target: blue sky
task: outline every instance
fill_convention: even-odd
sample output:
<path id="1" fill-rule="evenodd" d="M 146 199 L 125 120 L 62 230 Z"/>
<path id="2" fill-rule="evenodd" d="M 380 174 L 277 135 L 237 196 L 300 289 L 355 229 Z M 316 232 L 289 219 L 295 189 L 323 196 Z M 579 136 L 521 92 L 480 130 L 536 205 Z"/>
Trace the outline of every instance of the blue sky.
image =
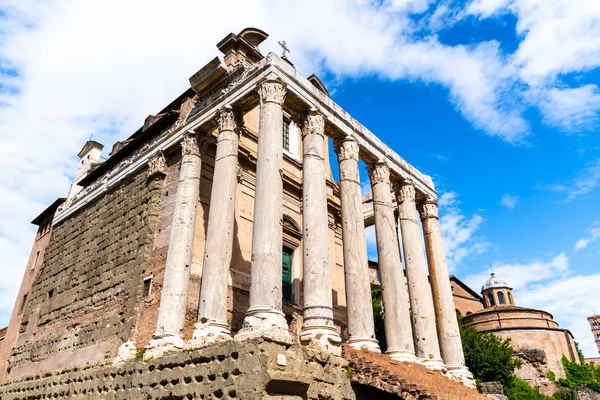
<path id="1" fill-rule="evenodd" d="M 549 310 L 563 327 L 570 328 L 588 356 L 597 354 L 585 316 L 600 309 L 595 291 L 600 285 L 597 261 L 600 254 L 600 188 L 600 88 L 600 2 L 593 0 L 429 0 L 254 2 L 237 1 L 206 5 L 189 0 L 175 0 L 167 7 L 135 1 L 0 0 L 0 250 L 2 254 L 0 292 L 0 326 L 8 321 L 35 231 L 28 223 L 56 198 L 65 195 L 77 163 L 76 154 L 90 134 L 106 145 L 105 156 L 113 142 L 134 133 L 148 114 L 156 112 L 187 88 L 187 78 L 219 53 L 214 45 L 228 33 L 253 25 L 272 35 L 261 47 L 263 52 L 278 51 L 277 41 L 285 40 L 291 50 L 290 58 L 305 76 L 316 72 L 327 85 L 335 101 L 418 169 L 432 176 L 440 196 L 440 210 L 447 257 L 454 273 L 478 291 L 492 264 L 497 274 L 514 286 L 517 304 Z M 372 230 L 368 232 L 370 256 L 375 257 Z"/>

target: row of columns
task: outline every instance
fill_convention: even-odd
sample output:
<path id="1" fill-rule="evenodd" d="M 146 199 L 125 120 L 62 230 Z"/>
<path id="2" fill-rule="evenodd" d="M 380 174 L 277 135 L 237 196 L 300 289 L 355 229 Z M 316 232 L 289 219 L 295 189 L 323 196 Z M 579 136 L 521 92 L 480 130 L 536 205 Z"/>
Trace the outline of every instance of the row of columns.
<path id="1" fill-rule="evenodd" d="M 389 355 L 397 360 L 419 362 L 433 369 L 445 370 L 459 377 L 471 375 L 466 371 L 437 217 L 437 204 L 432 200 L 419 205 L 429 269 L 423 253 L 423 242 L 418 221 L 414 185 L 409 182 L 398 183 L 396 189 L 405 262 L 407 286 L 404 276 L 393 206 L 389 167 L 383 161 L 368 165 L 373 193 L 375 222 Z M 251 268 L 250 306 L 236 340 L 265 337 L 289 344 L 291 339 L 282 309 L 282 233 L 281 224 L 283 201 L 281 128 L 283 119 L 282 107 L 286 92 L 286 85 L 273 74 L 257 86 L 260 106 Z M 333 315 L 324 147 L 325 143 L 325 118 L 313 108 L 304 119 L 302 128 L 303 150 L 303 248 L 304 322 L 300 338 L 302 343 L 316 345 L 339 355 L 341 339 L 334 326 Z M 232 339 L 227 319 L 228 279 L 232 253 L 237 164 L 239 118 L 231 107 L 224 107 L 217 112 L 218 136 L 197 323 L 190 343 L 194 347 L 219 340 Z M 201 139 L 188 133 L 182 141 L 183 155 L 158 320 L 157 331 L 148 347 L 150 351 L 184 346 L 182 335 L 184 324 L 201 165 L 200 158 Z M 339 160 L 343 245 L 349 344 L 353 347 L 380 351 L 375 337 L 358 165 L 359 145 L 353 138 L 347 137 L 335 142 Z"/>

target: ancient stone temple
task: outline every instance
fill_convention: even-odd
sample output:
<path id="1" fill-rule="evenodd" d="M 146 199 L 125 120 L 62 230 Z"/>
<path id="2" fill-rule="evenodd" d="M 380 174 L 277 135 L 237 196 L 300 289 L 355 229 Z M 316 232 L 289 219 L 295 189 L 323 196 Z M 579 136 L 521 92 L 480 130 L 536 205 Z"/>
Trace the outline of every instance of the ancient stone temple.
<path id="1" fill-rule="evenodd" d="M 436 194 L 431 178 L 423 175 L 330 99 L 324 84 L 314 75 L 305 79 L 284 56 L 262 55 L 258 47 L 268 34 L 250 27 L 237 34 L 229 34 L 217 46 L 225 56 L 211 60 L 190 78 L 190 88 L 145 122 L 130 138 L 114 145 L 107 160 L 100 162 L 101 144 L 89 141 L 79 155 L 81 160 L 70 192 L 35 220 L 41 227 L 6 336 L 2 349 L 2 398 L 33 398 L 37 396 L 131 398 L 345 398 L 435 398 L 481 398 L 472 388 L 472 378 L 465 366 L 438 220 Z M 387 351 L 383 356 L 375 336 L 364 228 L 365 224 L 358 160 L 368 165 L 384 302 Z M 330 141 L 337 155 L 339 182 L 335 182 L 330 167 Z"/>

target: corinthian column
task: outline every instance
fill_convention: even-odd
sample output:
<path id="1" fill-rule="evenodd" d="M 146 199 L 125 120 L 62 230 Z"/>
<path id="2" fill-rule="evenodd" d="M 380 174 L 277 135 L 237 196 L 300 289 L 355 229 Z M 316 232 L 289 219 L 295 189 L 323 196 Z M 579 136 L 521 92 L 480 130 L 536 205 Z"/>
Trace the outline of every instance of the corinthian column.
<path id="1" fill-rule="evenodd" d="M 301 342 L 305 344 L 312 343 L 335 354 L 341 355 L 341 339 L 335 328 L 333 321 L 331 272 L 329 256 L 329 239 L 324 152 L 324 118 L 317 110 L 312 109 L 304 121 L 303 132 L 303 264 L 304 306 L 304 321 L 300 338 Z"/>
<path id="2" fill-rule="evenodd" d="M 232 257 L 232 252 L 235 216 L 235 204 L 238 164 L 238 135 L 237 131 L 238 123 L 236 114 L 230 106 L 225 106 L 218 111 L 216 118 L 219 129 L 211 194 L 211 199 L 207 230 L 198 315 L 198 319 L 192 339 L 192 346 L 197 347 L 201 345 L 219 340 L 231 340 L 229 327 L 227 323 L 227 304 L 229 269 Z"/>
<path id="3" fill-rule="evenodd" d="M 353 138 L 347 137 L 344 139 L 336 142 L 336 149 L 338 154 L 340 181 L 343 245 L 345 278 L 349 340 L 348 344 L 352 347 L 358 349 L 365 347 L 369 350 L 379 352 L 378 342 L 375 338 L 370 285 L 364 228 L 359 172 L 358 168 L 359 150 L 358 144 Z"/>
<path id="4" fill-rule="evenodd" d="M 448 370 L 447 374 L 470 386 L 474 385 L 473 376 L 466 367 L 453 298 L 443 246 L 438 217 L 438 210 L 437 201 L 429 200 L 419 206 L 419 210 L 422 222 L 432 292 L 441 353 L 445 364 Z"/>
<path id="5" fill-rule="evenodd" d="M 160 356 L 164 351 L 176 348 L 183 348 L 184 342 L 182 337 L 185 319 L 192 255 L 196 218 L 196 213 L 199 197 L 199 190 L 201 170 L 201 145 L 199 137 L 194 132 L 185 132 L 181 143 L 182 157 L 179 178 L 175 201 L 175 207 L 170 231 L 168 252 L 165 269 L 156 331 L 148 346 L 148 356 Z"/>
<path id="6" fill-rule="evenodd" d="M 427 268 L 423 252 L 423 243 L 419 226 L 415 201 L 415 189 L 412 183 L 404 182 L 398 190 L 398 206 L 408 285 L 416 347 L 416 354 L 426 367 L 438 370 L 443 370 L 444 366 L 440 353 L 436 330 L 435 315 L 430 285 L 428 281 Z"/>
<path id="7" fill-rule="evenodd" d="M 386 339 L 388 348 L 386 352 L 390 357 L 401 361 L 418 362 L 415 353 L 412 334 L 408 296 L 400 253 L 390 183 L 390 174 L 389 167 L 381 161 L 369 166 L 370 177 L 372 188 L 378 258 L 378 262 L 381 275 L 382 295 L 384 310 L 384 318 Z"/>
<path id="8" fill-rule="evenodd" d="M 274 75 L 270 75 L 257 86 L 260 104 L 255 196 L 253 223 L 250 299 L 250 305 L 243 323 L 243 327 L 236 336 L 237 341 L 260 336 L 287 343 L 291 341 L 285 317 L 282 311 L 282 224 L 283 190 L 282 175 L 282 147 L 281 136 L 283 119 L 282 106 L 286 92 L 286 85 Z"/>

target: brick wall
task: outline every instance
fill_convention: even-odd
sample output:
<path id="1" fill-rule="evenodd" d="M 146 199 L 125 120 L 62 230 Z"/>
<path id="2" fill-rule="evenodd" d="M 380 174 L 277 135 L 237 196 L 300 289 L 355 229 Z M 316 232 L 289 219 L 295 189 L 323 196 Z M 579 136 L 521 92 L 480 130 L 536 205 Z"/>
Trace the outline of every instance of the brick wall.
<path id="1" fill-rule="evenodd" d="M 20 327 L 20 336 L 9 361 L 9 379 L 87 362 L 114 357 L 120 344 L 130 338 L 136 321 L 136 307 L 141 290 L 142 275 L 148 250 L 153 240 L 155 221 L 149 219 L 149 209 L 156 206 L 156 199 L 160 194 L 161 179 L 146 181 L 146 170 L 142 169 L 124 180 L 102 197 L 54 227 L 53 235 L 45 254 L 43 266 L 33 284 Z"/>

